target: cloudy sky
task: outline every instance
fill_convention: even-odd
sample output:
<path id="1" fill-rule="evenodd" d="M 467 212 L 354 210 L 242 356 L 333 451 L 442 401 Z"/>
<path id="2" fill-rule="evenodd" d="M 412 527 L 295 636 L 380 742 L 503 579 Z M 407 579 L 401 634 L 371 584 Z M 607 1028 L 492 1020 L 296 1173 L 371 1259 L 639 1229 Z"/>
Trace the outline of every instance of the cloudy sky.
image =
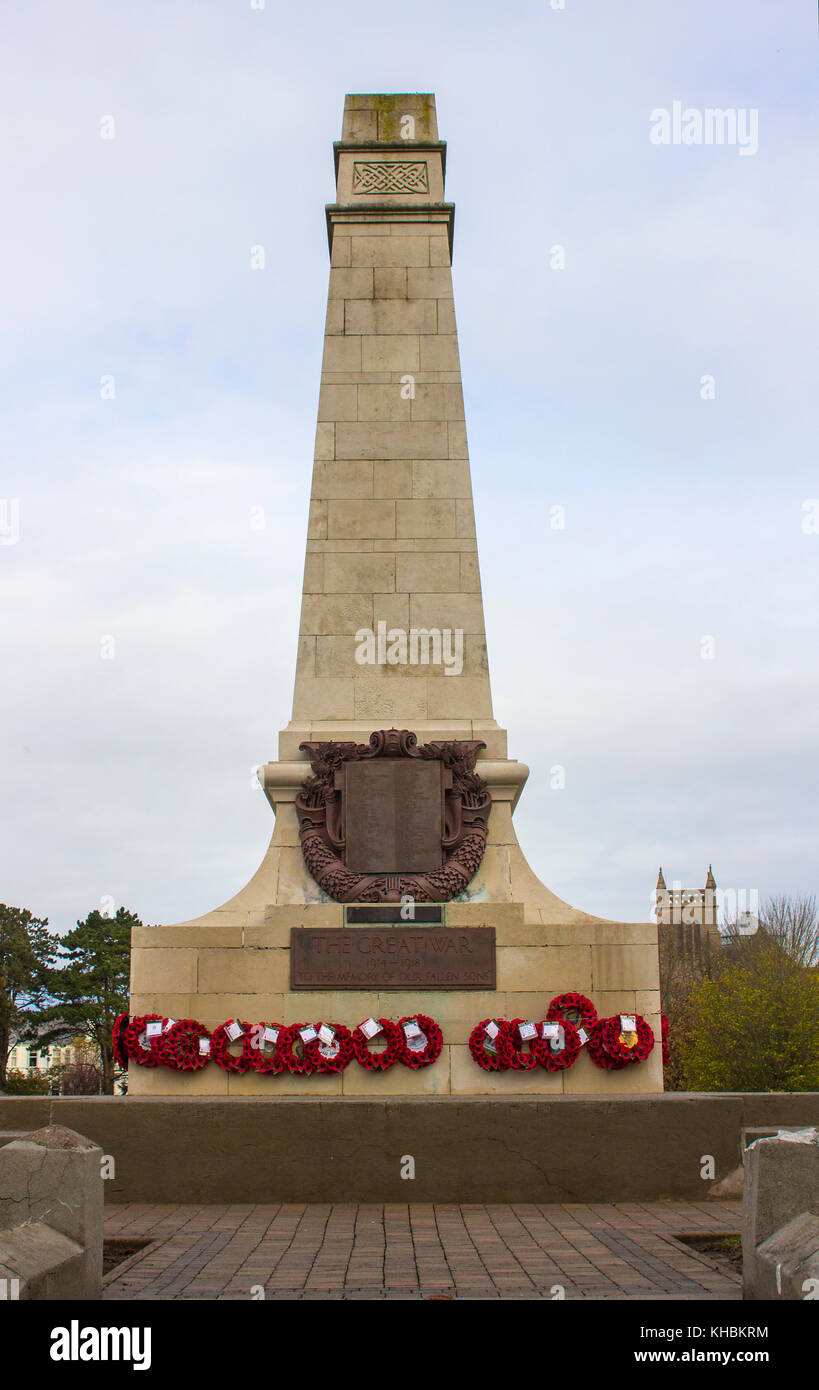
<path id="1" fill-rule="evenodd" d="M 613 918 L 644 919 L 660 862 L 668 879 L 701 886 L 710 860 L 721 888 L 769 893 L 817 890 L 819 475 L 817 396 L 816 12 L 813 0 L 564 0 L 362 6 L 251 0 L 141 0 L 141 4 L 51 1 L 6 10 L 2 83 L 3 289 L 0 490 L 0 718 L 3 774 L 0 900 L 44 914 L 60 932 L 109 897 L 153 923 L 184 919 L 214 908 L 248 880 L 267 846 L 273 817 L 250 769 L 272 757 L 290 710 L 328 268 L 323 204 L 334 196 L 332 155 L 346 91 L 434 91 L 448 155 L 447 194 L 456 204 L 455 291 L 496 716 L 532 773 L 515 817 L 522 847 L 547 885 L 577 906 Z M 674 105 L 758 111 L 758 147 L 652 144 L 651 112 Z M 251 246 L 265 247 L 265 270 L 251 271 Z M 552 246 L 565 247 L 565 269 L 552 269 Z M 560 765 L 567 785 L 553 791 L 549 769 Z M 565 529 L 549 525 L 556 506 L 565 508 Z"/>

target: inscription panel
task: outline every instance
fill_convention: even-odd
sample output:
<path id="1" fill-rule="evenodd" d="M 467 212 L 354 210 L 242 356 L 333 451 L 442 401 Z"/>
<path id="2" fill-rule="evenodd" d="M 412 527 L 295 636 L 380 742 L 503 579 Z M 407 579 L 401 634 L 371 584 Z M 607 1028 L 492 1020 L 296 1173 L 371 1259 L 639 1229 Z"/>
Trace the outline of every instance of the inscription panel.
<path id="1" fill-rule="evenodd" d="M 346 762 L 344 805 L 346 849 L 344 863 L 350 871 L 371 874 L 403 874 L 428 872 L 441 867 L 444 862 L 442 844 L 443 805 L 442 768 L 438 761 L 371 760 L 371 762 Z"/>
<path id="2" fill-rule="evenodd" d="M 494 990 L 496 986 L 495 929 L 490 927 L 468 928 L 410 927 L 403 928 L 292 928 L 291 933 L 291 986 L 292 990 L 343 989 L 402 990 L 412 987 L 429 990 Z"/>
<path id="3" fill-rule="evenodd" d="M 398 904 L 385 904 L 367 905 L 353 904 L 345 907 L 345 924 L 351 926 L 384 924 L 403 925 L 407 920 L 406 909 Z M 433 924 L 440 926 L 444 925 L 443 906 L 415 903 L 412 922 L 421 925 Z"/>

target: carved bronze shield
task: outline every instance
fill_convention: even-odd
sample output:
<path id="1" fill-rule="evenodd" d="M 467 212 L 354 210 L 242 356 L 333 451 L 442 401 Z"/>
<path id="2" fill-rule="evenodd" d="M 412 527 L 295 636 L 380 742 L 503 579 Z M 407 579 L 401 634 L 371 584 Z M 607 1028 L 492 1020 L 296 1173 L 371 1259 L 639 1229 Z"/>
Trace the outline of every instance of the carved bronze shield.
<path id="1" fill-rule="evenodd" d="M 485 782 L 474 772 L 480 741 L 455 740 L 418 745 L 415 733 L 392 729 L 373 732 L 368 743 L 306 742 L 299 746 L 310 755 L 312 772 L 296 799 L 303 856 L 310 873 L 330 898 L 340 902 L 397 902 L 406 894 L 421 902 L 447 902 L 463 890 L 475 874 L 484 855 L 491 799 Z"/>

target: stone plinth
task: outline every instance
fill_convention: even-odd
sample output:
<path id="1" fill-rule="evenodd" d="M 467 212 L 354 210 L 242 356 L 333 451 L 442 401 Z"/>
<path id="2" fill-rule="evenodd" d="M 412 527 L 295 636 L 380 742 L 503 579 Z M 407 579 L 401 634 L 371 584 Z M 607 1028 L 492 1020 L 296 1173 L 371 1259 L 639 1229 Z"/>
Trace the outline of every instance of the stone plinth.
<path id="1" fill-rule="evenodd" d="M 732 1172 L 740 1152 L 742 1132 L 750 1120 L 771 1125 L 790 1123 L 796 1107 L 804 1122 L 819 1123 L 819 1093 L 716 1094 L 671 1093 L 649 1096 L 370 1096 L 330 1104 L 319 1091 L 315 1098 L 290 1095 L 271 1105 L 259 1096 L 232 1098 L 208 1096 L 0 1098 L 0 1131 L 53 1122 L 84 1131 L 116 1162 L 115 1174 L 105 1185 L 107 1201 L 148 1203 L 320 1201 L 459 1202 L 624 1202 L 680 1198 L 703 1202 L 712 1180 L 703 1176 L 702 1154 L 712 1154 L 717 1180 Z M 413 1154 L 417 1167 L 412 1183 L 401 1178 L 401 1158 Z"/>

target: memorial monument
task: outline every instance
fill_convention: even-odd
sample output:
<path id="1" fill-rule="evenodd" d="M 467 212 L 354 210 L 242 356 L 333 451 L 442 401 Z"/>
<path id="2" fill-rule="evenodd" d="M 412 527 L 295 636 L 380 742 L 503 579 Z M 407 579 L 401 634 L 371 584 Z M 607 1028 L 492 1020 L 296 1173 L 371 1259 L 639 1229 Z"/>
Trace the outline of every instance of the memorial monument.
<path id="1" fill-rule="evenodd" d="M 451 278 L 454 208 L 444 195 L 446 145 L 439 140 L 432 95 L 348 95 L 341 141 L 335 144 L 336 200 L 326 210 L 331 266 L 292 718 L 279 737 L 278 756 L 258 771 L 276 820 L 271 843 L 256 876 L 230 901 L 195 921 L 134 931 L 131 1016 L 197 1020 L 207 1028 L 264 1021 L 273 1033 L 308 1019 L 355 1029 L 363 1021 L 426 1015 L 442 1030 L 442 1050 L 433 1065 L 372 1070 L 355 1064 L 325 1075 L 226 1070 L 210 1062 L 195 1071 L 131 1064 L 130 1094 L 316 1095 L 641 1093 L 662 1091 L 657 925 L 607 921 L 567 906 L 536 878 L 518 844 L 512 818 L 529 769 L 507 753 L 507 735 L 493 717 Z M 658 1041 L 642 1063 L 605 1070 L 584 1050 L 567 1069 L 484 1070 L 470 1052 L 467 1041 L 480 1020 L 545 1020 L 550 999 L 568 991 L 588 996 L 601 1018 L 638 1014 Z"/>

